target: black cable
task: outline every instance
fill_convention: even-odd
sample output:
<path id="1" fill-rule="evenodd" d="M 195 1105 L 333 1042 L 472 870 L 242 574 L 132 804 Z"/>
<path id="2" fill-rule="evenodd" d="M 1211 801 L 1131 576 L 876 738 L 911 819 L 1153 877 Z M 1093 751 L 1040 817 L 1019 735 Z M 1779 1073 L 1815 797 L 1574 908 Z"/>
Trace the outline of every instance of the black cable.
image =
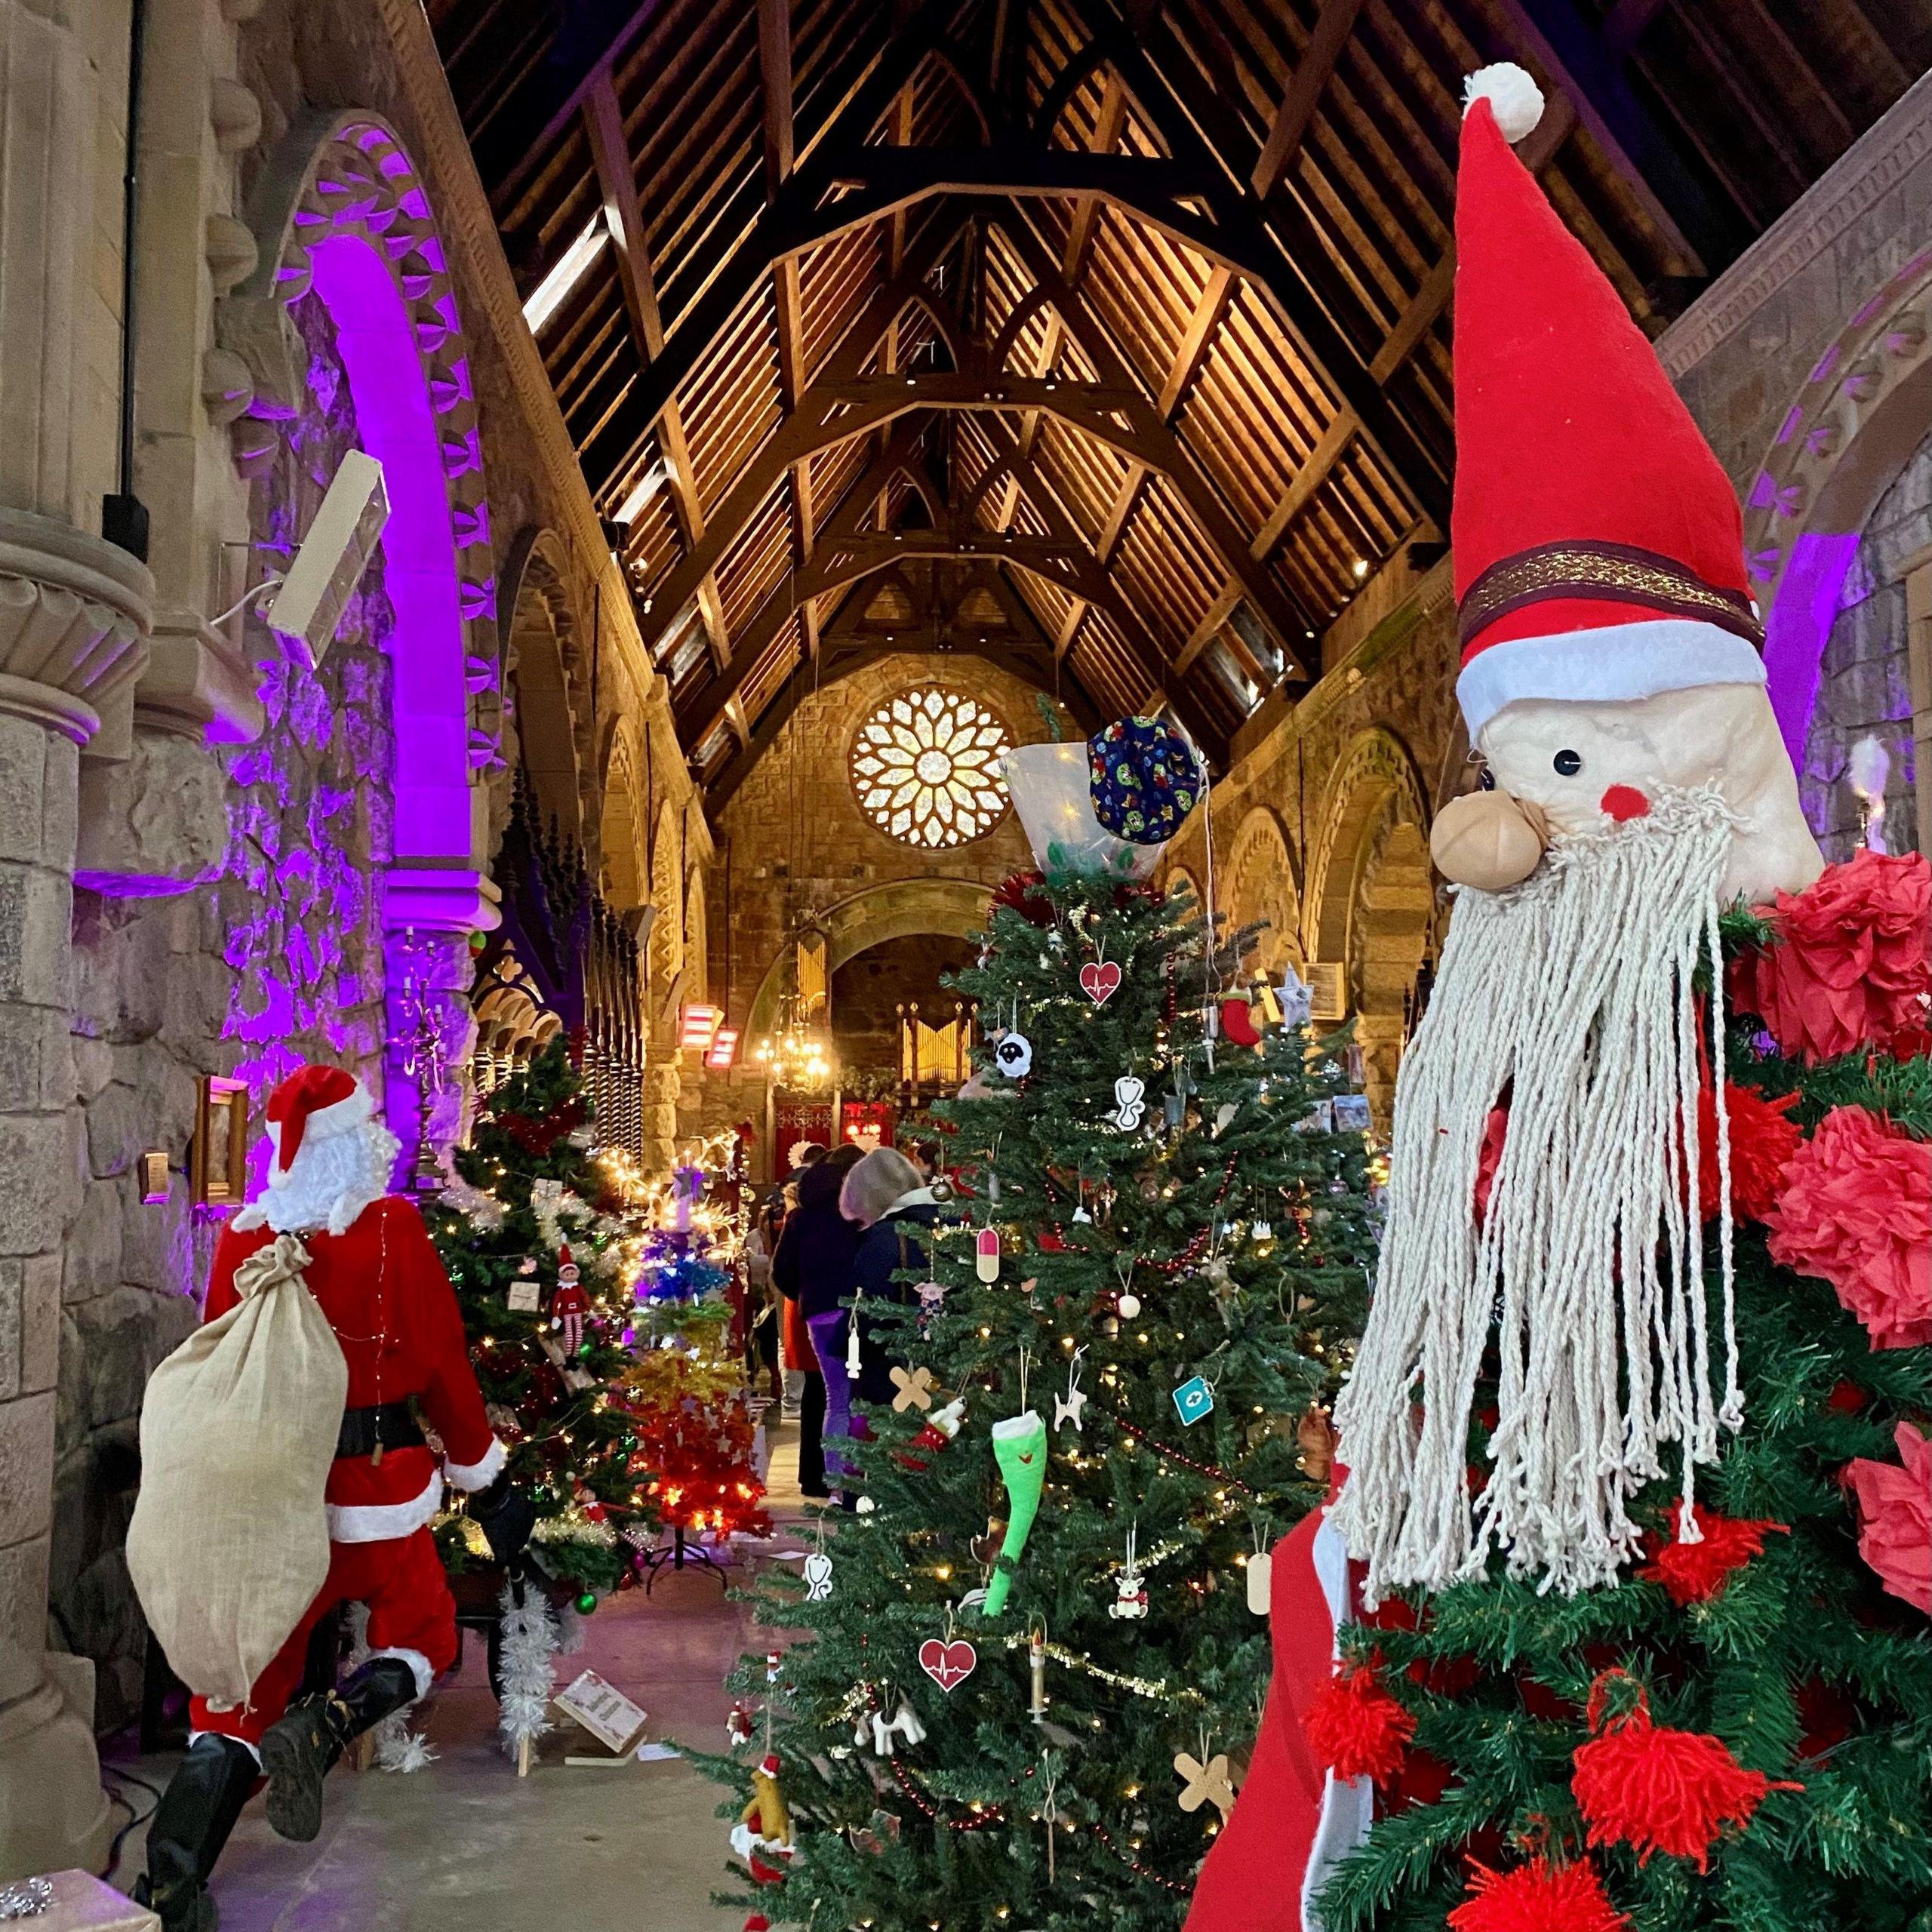
<path id="1" fill-rule="evenodd" d="M 107 1793 L 111 1802 L 124 1807 L 129 1814 L 128 1822 L 116 1833 L 111 1844 L 106 1875 L 111 1878 L 118 1868 L 122 1848 L 127 1837 L 138 1826 L 149 1823 L 158 1811 L 163 1793 L 160 1787 L 134 1774 L 105 1763 L 100 1767 L 103 1777 L 120 1779 L 149 1793 L 154 1801 L 145 1811 L 138 1811 L 134 1804 L 118 1791 L 109 1789 Z"/>

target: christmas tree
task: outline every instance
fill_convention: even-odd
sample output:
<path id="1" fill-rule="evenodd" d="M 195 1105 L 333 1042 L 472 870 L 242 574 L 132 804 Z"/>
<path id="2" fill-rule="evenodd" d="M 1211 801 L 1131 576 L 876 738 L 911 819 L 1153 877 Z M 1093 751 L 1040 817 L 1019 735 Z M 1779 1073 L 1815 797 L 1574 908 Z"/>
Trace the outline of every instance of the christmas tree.
<path id="1" fill-rule="evenodd" d="M 891 1407 L 863 1405 L 859 1512 L 808 1557 L 805 1577 L 761 1584 L 760 1620 L 811 1635 L 739 1673 L 756 1765 L 711 1764 L 750 1798 L 737 1842 L 762 1887 L 737 1899 L 775 1922 L 944 1928 L 1174 1928 L 1238 1775 L 1228 1762 L 1252 1735 L 1268 1642 L 1244 1571 L 1271 1538 L 1319 1500 L 1325 1466 L 1299 1467 L 1297 1426 L 1334 1387 L 1364 1299 L 1374 1226 L 1364 1134 L 1334 1131 L 1343 1074 L 1304 1026 L 1268 1023 L 1274 992 L 1252 1008 L 1231 943 L 1217 949 L 1191 900 L 1105 873 L 1061 869 L 1009 882 L 993 906 L 980 964 L 955 983 L 977 1004 L 986 1039 L 967 1091 L 936 1109 L 956 1192 L 926 1266 L 901 1272 L 905 1304 L 875 1314 L 899 1391 Z"/>
<path id="2" fill-rule="evenodd" d="M 499 1435 L 509 1450 L 509 1473 L 540 1511 L 530 1555 L 547 1574 L 587 1593 L 614 1586 L 629 1571 L 631 1550 L 619 1530 L 641 1534 L 651 1523 L 646 1497 L 633 1464 L 638 1447 L 636 1425 L 617 1382 L 632 1362 L 633 1288 L 642 1241 L 642 1217 L 626 1200 L 628 1177 L 615 1156 L 596 1152 L 589 1104 L 561 1038 L 484 1100 L 468 1145 L 454 1150 L 455 1180 L 425 1211 L 425 1220 L 459 1297 L 476 1374 Z M 487 1546 L 467 1517 L 449 1516 L 438 1531 L 446 1562 L 454 1573 L 488 1562 Z"/>
<path id="3" fill-rule="evenodd" d="M 691 1149 L 670 1175 L 648 1190 L 649 1212 L 660 1223 L 644 1240 L 635 1291 L 636 1360 L 624 1374 L 626 1404 L 635 1421 L 647 1499 L 660 1524 L 679 1534 L 705 1534 L 721 1540 L 736 1533 L 769 1534 L 755 1454 L 755 1429 L 741 1351 L 734 1345 L 734 1312 L 728 1294 L 740 1266 L 749 1215 L 743 1135 L 730 1128 Z"/>
<path id="4" fill-rule="evenodd" d="M 1932 1919 L 1932 1066 L 1925 1052 L 1928 891 L 1924 860 L 1863 854 L 1763 914 L 1734 912 L 1723 923 L 1729 995 L 1724 1087 L 1743 1424 L 1697 1478 L 1696 1541 L 1681 1541 L 1679 1472 L 1649 1484 L 1632 1502 L 1644 1548 L 1614 1586 L 1564 1595 L 1509 1576 L 1499 1554 L 1481 1577 L 1435 1592 L 1398 1591 L 1343 1635 L 1343 1676 L 1309 1717 L 1309 1741 L 1341 1776 L 1374 1778 L 1383 1815 L 1321 1894 L 1325 1932 L 1507 1932 L 1561 1925 L 1566 1932 L 1682 1932 L 1748 1927 L 1754 1932 L 1928 1932 Z M 1724 1278 L 1711 1081 L 1702 1098 L 1706 1279 Z M 1478 1386 L 1472 1465 L 1487 1471 L 1497 1387 L 1493 1349 Z"/>

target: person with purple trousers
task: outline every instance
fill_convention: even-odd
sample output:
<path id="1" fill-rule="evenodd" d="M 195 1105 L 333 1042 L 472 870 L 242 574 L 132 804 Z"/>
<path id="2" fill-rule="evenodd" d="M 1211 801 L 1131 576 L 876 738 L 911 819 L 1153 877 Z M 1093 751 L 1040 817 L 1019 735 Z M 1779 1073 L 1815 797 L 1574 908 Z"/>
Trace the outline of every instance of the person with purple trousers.
<path id="1" fill-rule="evenodd" d="M 772 1261 L 772 1279 L 781 1294 L 795 1301 L 807 1324 L 820 1364 L 824 1392 L 824 1415 L 820 1430 L 811 1427 L 816 1417 L 801 1417 L 799 1486 L 808 1496 L 836 1494 L 846 1466 L 834 1447 L 849 1433 L 850 1389 L 845 1367 L 844 1318 L 839 1303 L 850 1291 L 852 1260 L 861 1232 L 840 1212 L 839 1194 L 845 1175 L 863 1155 L 863 1149 L 848 1143 L 800 1173 L 797 1206 L 786 1220 Z"/>

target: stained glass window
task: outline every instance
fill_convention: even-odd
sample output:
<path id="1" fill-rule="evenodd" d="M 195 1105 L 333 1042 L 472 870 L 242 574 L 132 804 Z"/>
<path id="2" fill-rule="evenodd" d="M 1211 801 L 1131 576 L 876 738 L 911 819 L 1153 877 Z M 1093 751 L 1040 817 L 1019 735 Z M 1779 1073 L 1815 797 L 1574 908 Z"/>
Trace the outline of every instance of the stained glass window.
<path id="1" fill-rule="evenodd" d="M 852 746 L 851 771 L 860 807 L 871 822 L 888 835 L 918 848 L 940 850 L 961 845 L 989 832 L 1008 810 L 1008 795 L 994 767 L 1011 743 L 1005 728 L 992 712 L 965 694 L 926 686 L 903 693 L 881 706 L 860 728 Z"/>

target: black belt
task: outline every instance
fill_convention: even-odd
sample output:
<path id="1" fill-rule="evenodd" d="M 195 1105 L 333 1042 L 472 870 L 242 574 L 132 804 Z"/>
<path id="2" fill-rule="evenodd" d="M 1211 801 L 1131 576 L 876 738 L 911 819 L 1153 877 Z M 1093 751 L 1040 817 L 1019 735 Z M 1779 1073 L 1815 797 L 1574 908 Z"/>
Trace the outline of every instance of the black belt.
<path id="1" fill-rule="evenodd" d="M 346 1409 L 340 1426 L 335 1455 L 337 1460 L 372 1455 L 379 1442 L 386 1451 L 423 1444 L 425 1438 L 408 1401 L 397 1401 Z"/>

